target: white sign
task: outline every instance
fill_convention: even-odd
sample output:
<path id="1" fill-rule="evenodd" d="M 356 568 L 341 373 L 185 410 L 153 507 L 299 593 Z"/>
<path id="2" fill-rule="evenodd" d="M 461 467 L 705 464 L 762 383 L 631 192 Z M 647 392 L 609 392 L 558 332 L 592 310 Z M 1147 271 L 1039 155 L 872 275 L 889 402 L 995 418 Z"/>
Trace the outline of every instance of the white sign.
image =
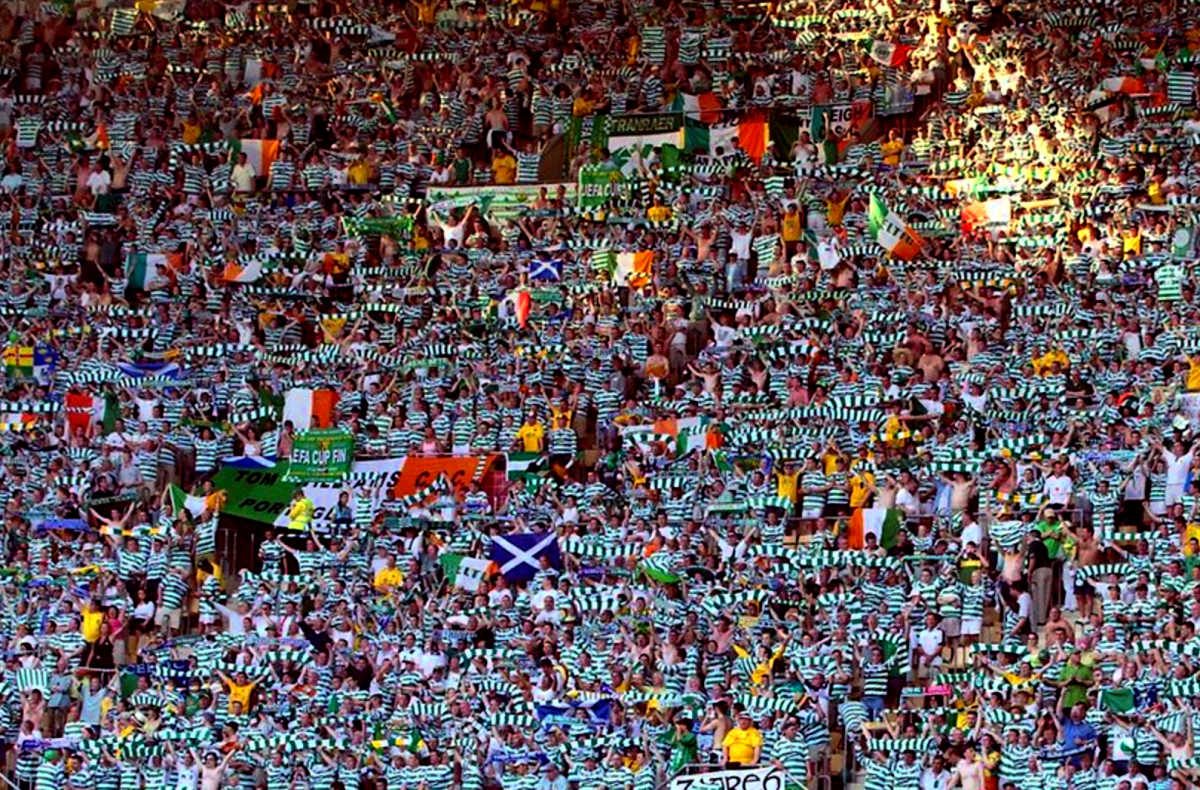
<path id="1" fill-rule="evenodd" d="M 671 780 L 668 790 L 784 790 L 786 773 L 776 767 L 761 767 L 742 770 L 736 769 L 689 775 L 680 775 Z"/>

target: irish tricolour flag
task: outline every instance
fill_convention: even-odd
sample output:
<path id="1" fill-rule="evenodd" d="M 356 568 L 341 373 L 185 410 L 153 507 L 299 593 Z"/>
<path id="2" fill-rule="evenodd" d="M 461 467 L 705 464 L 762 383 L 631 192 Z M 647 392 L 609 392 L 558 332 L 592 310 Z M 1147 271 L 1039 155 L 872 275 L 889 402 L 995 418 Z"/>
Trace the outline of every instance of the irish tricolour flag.
<path id="1" fill-rule="evenodd" d="M 258 280 L 262 275 L 262 259 L 252 258 L 242 262 L 228 262 L 225 266 L 223 272 L 223 279 L 228 282 L 252 283 Z"/>
<path id="2" fill-rule="evenodd" d="M 878 195 L 872 193 L 868 211 L 868 224 L 869 232 L 876 240 L 892 257 L 904 260 L 913 260 L 919 255 L 922 244 L 920 237 L 910 228 L 902 217 L 895 212 L 888 209 Z"/>
<path id="3" fill-rule="evenodd" d="M 126 260 L 126 269 L 129 287 L 144 291 L 148 291 L 168 287 L 176 272 L 182 268 L 183 256 L 178 253 L 131 253 Z"/>
<path id="4" fill-rule="evenodd" d="M 331 427 L 338 398 L 336 391 L 326 388 L 314 389 L 297 387 L 289 390 L 285 396 L 283 412 L 284 422 L 291 422 L 296 431 L 308 430 L 312 428 L 326 428 Z"/>

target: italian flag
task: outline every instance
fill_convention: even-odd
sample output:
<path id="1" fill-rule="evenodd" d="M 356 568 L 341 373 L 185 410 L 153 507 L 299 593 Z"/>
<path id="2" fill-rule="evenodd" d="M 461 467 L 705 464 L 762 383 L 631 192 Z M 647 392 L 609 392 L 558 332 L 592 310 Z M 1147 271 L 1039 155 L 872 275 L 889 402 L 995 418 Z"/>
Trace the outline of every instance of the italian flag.
<path id="1" fill-rule="evenodd" d="M 871 40 L 869 44 L 868 55 L 877 63 L 886 67 L 898 67 L 905 64 L 913 50 L 912 46 L 879 40 Z"/>
<path id="2" fill-rule="evenodd" d="M 143 291 L 149 291 L 169 286 L 174 277 L 175 272 L 183 269 L 183 256 L 179 253 L 158 254 L 142 253 L 131 253 L 126 260 L 127 283 L 128 287 Z"/>
<path id="3" fill-rule="evenodd" d="M 68 392 L 64 399 L 64 405 L 67 424 L 71 432 L 82 431 L 85 435 L 89 434 L 94 424 L 100 425 L 106 432 L 111 430 L 120 411 L 120 403 L 116 395 L 110 392 L 97 396 L 89 392 Z"/>
<path id="4" fill-rule="evenodd" d="M 889 548 L 893 546 L 903 520 L 901 509 L 895 508 L 874 507 L 876 508 L 858 508 L 852 513 L 849 525 L 849 542 L 851 549 L 862 549 L 865 545 L 864 540 L 867 533 L 876 536 L 877 545 L 884 548 Z"/>
<path id="5" fill-rule="evenodd" d="M 983 201 L 970 201 L 963 207 L 961 215 L 961 227 L 964 234 L 971 234 L 978 228 L 985 228 L 997 230 L 1007 230 L 1011 220 L 1011 201 L 1008 195 Z"/>
<path id="6" fill-rule="evenodd" d="M 918 257 L 922 244 L 920 237 L 908 227 L 907 223 L 895 212 L 888 209 L 877 194 L 872 194 L 868 210 L 868 228 L 870 233 L 876 240 L 892 257 L 908 261 Z"/>
<path id="7" fill-rule="evenodd" d="M 291 388 L 285 396 L 283 410 L 283 421 L 291 421 L 296 431 L 302 431 L 314 428 L 332 428 L 334 412 L 338 399 L 337 393 L 332 389 Z"/>
<path id="8" fill-rule="evenodd" d="M 230 262 L 225 265 L 222 276 L 225 282 L 252 283 L 258 280 L 262 275 L 262 261 L 258 259 L 251 259 L 244 264 L 237 262 Z"/>
<path id="9" fill-rule="evenodd" d="M 613 283 L 620 285 L 627 285 L 633 288 L 643 287 L 651 282 L 653 259 L 654 255 L 652 251 L 620 252 L 616 257 L 616 265 L 613 271 Z"/>

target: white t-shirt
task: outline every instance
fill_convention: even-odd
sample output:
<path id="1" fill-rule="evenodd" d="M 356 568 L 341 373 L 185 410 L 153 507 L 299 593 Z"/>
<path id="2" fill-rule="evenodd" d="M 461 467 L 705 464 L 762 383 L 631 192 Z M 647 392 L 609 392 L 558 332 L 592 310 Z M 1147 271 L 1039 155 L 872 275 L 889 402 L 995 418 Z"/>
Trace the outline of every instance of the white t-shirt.
<path id="1" fill-rule="evenodd" d="M 241 193 L 247 193 L 253 191 L 254 182 L 256 175 L 252 167 L 248 163 L 244 164 L 238 164 L 234 166 L 231 172 L 231 179 L 235 191 Z"/>
<path id="2" fill-rule="evenodd" d="M 731 253 L 739 260 L 747 260 L 750 258 L 751 246 L 753 236 L 752 232 L 741 233 L 735 230 L 730 230 L 730 237 L 731 241 L 730 248 Z"/>
<path id="3" fill-rule="evenodd" d="M 920 647 L 921 651 L 927 655 L 936 655 L 940 649 L 944 641 L 944 634 L 940 628 L 935 627 L 923 629 L 916 635 L 916 644 Z"/>
<path id="4" fill-rule="evenodd" d="M 1065 475 L 1056 476 L 1052 475 L 1047 477 L 1044 482 L 1044 492 L 1050 502 L 1057 505 L 1064 505 L 1068 504 L 1073 490 L 1073 483 L 1070 477 Z"/>
<path id="5" fill-rule="evenodd" d="M 93 171 L 88 177 L 86 184 L 90 192 L 94 195 L 108 194 L 111 183 L 111 175 L 105 170 Z"/>

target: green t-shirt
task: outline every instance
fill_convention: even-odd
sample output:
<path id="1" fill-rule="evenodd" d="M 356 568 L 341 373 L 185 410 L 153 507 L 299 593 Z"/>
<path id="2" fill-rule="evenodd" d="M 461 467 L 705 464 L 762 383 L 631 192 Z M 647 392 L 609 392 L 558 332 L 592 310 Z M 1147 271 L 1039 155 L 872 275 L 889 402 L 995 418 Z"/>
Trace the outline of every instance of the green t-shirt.
<path id="1" fill-rule="evenodd" d="M 1041 535 L 1049 556 L 1052 560 L 1060 557 L 1062 545 L 1062 527 L 1061 523 L 1056 523 L 1052 524 L 1046 521 L 1039 521 L 1036 526 L 1037 530 Z"/>

